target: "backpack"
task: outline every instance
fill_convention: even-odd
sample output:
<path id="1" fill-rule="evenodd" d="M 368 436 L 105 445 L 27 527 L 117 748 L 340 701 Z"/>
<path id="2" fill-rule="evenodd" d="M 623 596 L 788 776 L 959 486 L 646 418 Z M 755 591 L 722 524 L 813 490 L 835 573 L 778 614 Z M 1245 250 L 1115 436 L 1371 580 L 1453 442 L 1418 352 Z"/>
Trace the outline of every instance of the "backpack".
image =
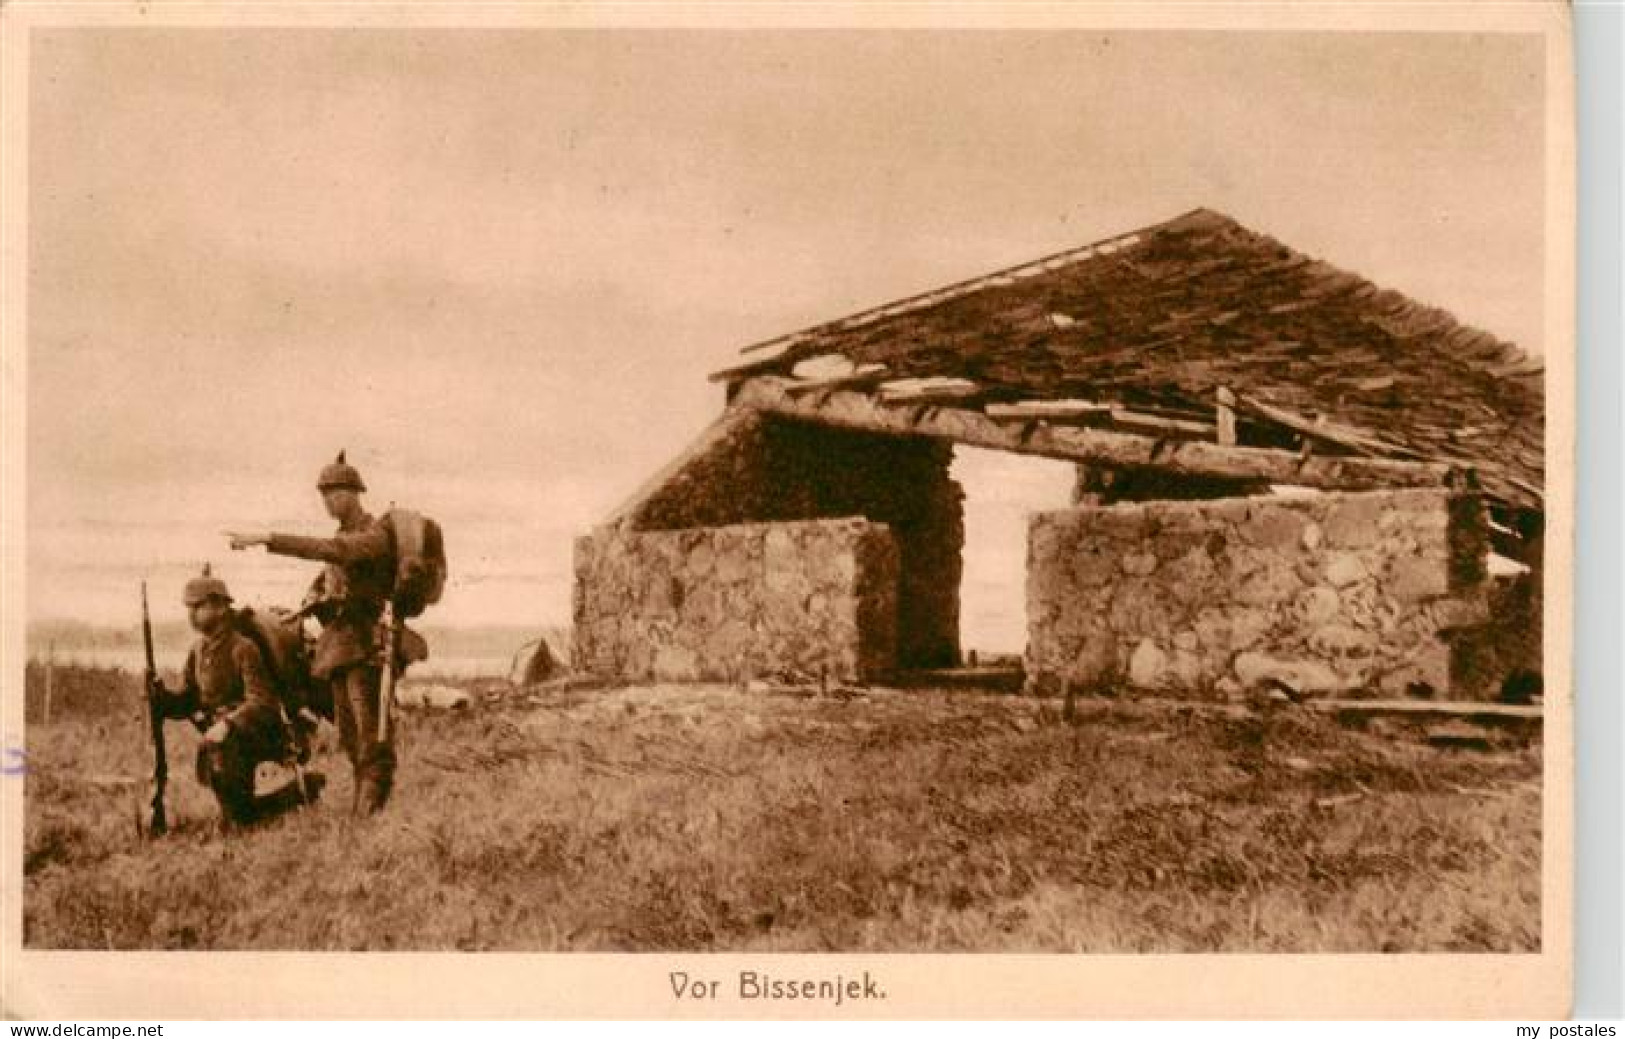
<path id="1" fill-rule="evenodd" d="M 290 718 L 297 718 L 304 708 L 330 720 L 334 718 L 333 704 L 325 683 L 315 682 L 311 674 L 311 650 L 300 622 L 284 611 L 257 612 L 251 608 L 244 608 L 234 612 L 235 629 L 256 646 L 268 672 L 274 691 Z"/>
<path id="2" fill-rule="evenodd" d="M 383 515 L 382 521 L 389 530 L 395 554 L 395 575 L 392 599 L 397 617 L 407 619 L 420 615 L 430 606 L 440 601 L 447 574 L 447 563 L 442 530 L 437 522 L 415 511 L 393 508 Z"/>

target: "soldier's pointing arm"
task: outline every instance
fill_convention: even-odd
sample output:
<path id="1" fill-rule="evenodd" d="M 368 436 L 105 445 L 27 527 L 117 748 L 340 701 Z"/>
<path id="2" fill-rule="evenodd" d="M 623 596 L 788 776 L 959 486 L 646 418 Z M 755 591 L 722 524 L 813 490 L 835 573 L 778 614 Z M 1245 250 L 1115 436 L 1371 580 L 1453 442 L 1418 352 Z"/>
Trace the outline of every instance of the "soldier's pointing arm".
<path id="1" fill-rule="evenodd" d="M 389 556 L 390 549 L 388 530 L 381 524 L 375 523 L 363 531 L 341 532 L 330 539 L 279 534 L 271 534 L 267 541 L 267 550 L 272 553 L 342 565 Z"/>

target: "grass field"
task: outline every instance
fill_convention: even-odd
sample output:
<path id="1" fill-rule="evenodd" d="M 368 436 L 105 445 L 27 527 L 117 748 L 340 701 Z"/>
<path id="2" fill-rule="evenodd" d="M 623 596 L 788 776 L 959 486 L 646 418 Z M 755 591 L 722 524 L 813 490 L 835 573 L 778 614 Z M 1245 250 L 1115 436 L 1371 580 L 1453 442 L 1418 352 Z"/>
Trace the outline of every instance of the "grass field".
<path id="1" fill-rule="evenodd" d="M 402 715 L 402 781 L 387 813 L 360 824 L 348 820 L 349 771 L 326 728 L 318 767 L 333 781 L 319 806 L 228 839 L 215 832 L 213 799 L 191 779 L 192 733 L 171 724 L 170 836 L 139 843 L 133 823 L 150 764 L 134 676 L 83 670 L 58 677 L 52 723 L 27 728 L 24 942 L 34 948 L 1041 951 L 1507 951 L 1539 948 L 1540 750 L 1511 744 L 1489 751 L 1435 749 L 1408 733 L 1353 731 L 1299 709 L 1200 711 L 1114 700 L 1082 702 L 1069 718 L 1055 702 L 964 693 L 870 691 L 863 695 L 790 695 L 711 687 L 651 687 L 484 699 L 465 712 Z M 30 719 L 39 683 L 30 669 Z"/>

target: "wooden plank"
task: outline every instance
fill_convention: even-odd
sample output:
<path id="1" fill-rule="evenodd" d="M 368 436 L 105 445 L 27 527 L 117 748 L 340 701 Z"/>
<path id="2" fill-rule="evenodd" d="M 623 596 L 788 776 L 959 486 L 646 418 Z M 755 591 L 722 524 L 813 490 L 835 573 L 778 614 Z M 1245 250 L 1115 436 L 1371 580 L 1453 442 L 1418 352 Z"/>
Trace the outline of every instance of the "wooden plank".
<path id="1" fill-rule="evenodd" d="M 821 390 L 837 388 L 856 388 L 873 386 L 888 378 L 886 365 L 875 363 L 860 366 L 850 374 L 798 380 L 788 386 L 788 391 L 799 395 Z"/>
<path id="2" fill-rule="evenodd" d="M 1513 531 L 1491 524 L 1490 529 L 1490 542 L 1492 550 L 1499 555 L 1526 565 L 1530 562 L 1534 551 L 1534 546 Z"/>
<path id="3" fill-rule="evenodd" d="M 1216 392 L 1216 415 L 1217 443 L 1226 446 L 1234 446 L 1237 442 L 1236 420 L 1235 409 L 1236 399 L 1234 394 L 1228 387 L 1220 386 Z"/>
<path id="4" fill-rule="evenodd" d="M 709 382 L 731 382 L 757 375 L 773 372 L 781 368 L 784 359 L 784 352 L 777 352 L 771 356 L 749 363 L 711 373 L 708 377 Z"/>
<path id="5" fill-rule="evenodd" d="M 933 408 L 915 417 L 916 406 L 892 406 L 865 394 L 840 390 L 815 398 L 797 398 L 785 389 L 786 380 L 763 376 L 741 384 L 733 406 L 835 427 L 905 435 L 926 435 L 969 445 L 1023 454 L 1094 463 L 1110 467 L 1154 468 L 1169 472 L 1351 490 L 1390 487 L 1443 486 L 1448 466 L 1388 459 L 1306 455 L 1272 449 L 1220 445 L 1204 441 L 1171 440 L 1111 430 L 1053 424 L 1040 419 L 1029 420 L 1030 430 L 1013 429 L 979 411 L 955 407 Z"/>
<path id="6" fill-rule="evenodd" d="M 788 372 L 792 377 L 804 380 L 813 380 L 834 378 L 854 374 L 858 364 L 844 354 L 830 352 L 799 359 Z"/>
<path id="7" fill-rule="evenodd" d="M 972 666 L 944 669 L 898 671 L 890 677 L 892 684 L 900 688 L 966 689 L 988 691 L 1019 692 L 1023 685 L 1026 673 L 1020 664 L 1007 666 Z"/>
<path id="8" fill-rule="evenodd" d="M 960 400 L 980 394 L 983 390 L 978 384 L 970 380 L 952 377 L 930 377 L 902 380 L 882 384 L 879 391 L 881 399 L 888 402 L 903 402 L 918 403 L 941 400 Z"/>
<path id="9" fill-rule="evenodd" d="M 1528 720 L 1542 720 L 1544 707 L 1538 705 L 1515 705 L 1490 702 L 1454 701 L 1316 699 L 1308 699 L 1301 705 L 1320 711 L 1331 713 L 1389 714 L 1415 717 L 1486 718 Z"/>
<path id="10" fill-rule="evenodd" d="M 1184 419 L 1165 418 L 1121 407 L 1113 407 L 1110 412 L 1111 421 L 1119 425 L 1173 435 L 1208 438 L 1216 436 L 1215 424 Z"/>
<path id="11" fill-rule="evenodd" d="M 1036 400 L 1011 403 L 990 403 L 983 411 L 991 417 L 1001 419 L 1051 418 L 1056 419 L 1082 418 L 1109 415 L 1114 407 L 1110 404 L 1071 399 L 1063 400 Z"/>
<path id="12" fill-rule="evenodd" d="M 1302 435 L 1367 455 L 1381 455 L 1417 459 L 1422 457 L 1417 451 L 1384 441 L 1363 431 L 1340 425 L 1313 421 L 1290 410 L 1242 395 L 1237 402 L 1243 409 L 1294 431 Z"/>

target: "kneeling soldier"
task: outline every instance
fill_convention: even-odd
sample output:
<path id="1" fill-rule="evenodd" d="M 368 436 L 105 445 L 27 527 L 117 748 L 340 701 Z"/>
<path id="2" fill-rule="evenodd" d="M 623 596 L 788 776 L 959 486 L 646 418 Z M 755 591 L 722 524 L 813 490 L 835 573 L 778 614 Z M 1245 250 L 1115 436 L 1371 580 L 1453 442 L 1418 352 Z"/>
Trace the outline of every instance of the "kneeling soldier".
<path id="1" fill-rule="evenodd" d="M 214 791 L 226 825 L 242 825 L 266 818 L 313 796 L 319 788 L 320 776 L 306 776 L 302 793 L 295 784 L 256 800 L 254 787 L 256 767 L 263 762 L 283 763 L 295 757 L 290 728 L 260 649 L 235 628 L 231 597 L 224 582 L 212 576 L 207 565 L 200 576 L 187 581 L 184 597 L 190 624 L 200 636 L 187 655 L 181 689 L 173 692 L 154 677 L 147 693 L 160 703 L 165 718 L 191 720 L 203 733 L 196 764 L 197 780 Z"/>

